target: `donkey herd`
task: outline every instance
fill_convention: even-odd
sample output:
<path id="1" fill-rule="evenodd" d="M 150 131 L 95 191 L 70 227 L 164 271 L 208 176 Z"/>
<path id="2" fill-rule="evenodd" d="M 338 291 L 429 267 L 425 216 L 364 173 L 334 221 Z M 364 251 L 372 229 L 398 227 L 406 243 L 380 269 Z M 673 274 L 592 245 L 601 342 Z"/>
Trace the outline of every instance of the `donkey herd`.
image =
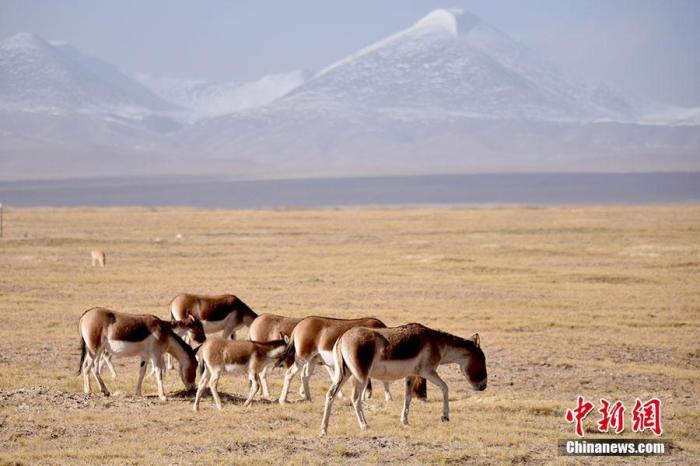
<path id="1" fill-rule="evenodd" d="M 377 318 L 342 319 L 316 316 L 295 318 L 269 314 L 258 315 L 235 295 L 206 296 L 181 293 L 170 302 L 170 321 L 151 315 L 133 315 L 97 307 L 88 310 L 78 319 L 81 342 L 81 368 L 85 393 L 91 393 L 90 371 L 104 396 L 110 394 L 101 376 L 102 368 L 106 365 L 116 377 L 111 357 L 139 357 L 140 361 L 136 392 L 139 396 L 149 361 L 152 365 L 160 399 L 166 399 L 163 383 L 164 370 L 172 367 L 172 359 L 177 360 L 180 377 L 187 390 L 196 392 L 193 408 L 196 412 L 204 390 L 208 387 L 218 409 L 222 406 L 216 384 L 223 373 L 246 375 L 249 381 L 249 391 L 244 405 L 249 405 L 259 390 L 266 397 L 270 396 L 266 375 L 271 368 L 284 366 L 286 370 L 279 402 L 286 403 L 292 379 L 300 372 L 300 395 L 311 401 L 309 379 L 317 365 L 323 365 L 333 381 L 327 393 L 320 434 L 326 433 L 332 405 L 336 397 L 342 396 L 341 388 L 351 378 L 353 383 L 351 399 L 361 430 L 367 427 L 362 407 L 362 399 L 371 396 L 371 378 L 383 382 L 385 399 L 390 400 L 389 382 L 404 378 L 404 402 L 400 421 L 407 426 L 409 406 L 413 395 L 425 398 L 426 380 L 437 386 L 443 394 L 442 421 L 449 421 L 448 386 L 436 371 L 440 364 L 457 364 L 461 372 L 475 390 L 485 390 L 487 383 L 486 364 L 478 333 L 466 339 L 414 323 L 389 328 Z M 249 328 L 249 340 L 235 340 L 235 331 L 244 326 Z M 221 337 L 205 337 L 216 332 L 222 332 Z M 194 383 L 199 372 L 199 384 Z"/>

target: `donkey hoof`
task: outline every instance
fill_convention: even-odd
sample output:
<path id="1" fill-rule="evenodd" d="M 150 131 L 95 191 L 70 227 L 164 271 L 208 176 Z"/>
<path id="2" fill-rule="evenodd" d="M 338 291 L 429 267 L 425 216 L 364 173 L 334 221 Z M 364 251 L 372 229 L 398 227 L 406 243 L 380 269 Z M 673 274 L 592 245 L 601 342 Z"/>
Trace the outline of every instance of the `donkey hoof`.
<path id="1" fill-rule="evenodd" d="M 442 416 L 441 421 L 444 422 L 449 422 L 449 417 L 447 416 Z"/>

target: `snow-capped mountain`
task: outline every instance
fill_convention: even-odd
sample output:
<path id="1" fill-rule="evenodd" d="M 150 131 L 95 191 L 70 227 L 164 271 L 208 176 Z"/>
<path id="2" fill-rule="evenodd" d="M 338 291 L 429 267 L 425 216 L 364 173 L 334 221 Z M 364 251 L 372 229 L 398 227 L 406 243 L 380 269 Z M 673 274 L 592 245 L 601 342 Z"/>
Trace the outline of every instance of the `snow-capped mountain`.
<path id="1" fill-rule="evenodd" d="M 411 26 L 331 64 L 312 76 L 300 71 L 266 76 L 248 83 L 181 80 L 121 71 L 107 62 L 86 55 L 62 42 L 49 42 L 30 34 L 17 34 L 0 45 L 0 172 L 27 176 L 59 167 L 73 176 L 130 173 L 226 173 L 247 176 L 363 175 L 501 171 L 627 171 L 700 169 L 700 121 L 698 110 L 673 108 L 626 96 L 605 87 L 587 84 L 566 75 L 532 51 L 467 12 L 440 9 L 432 12 Z M 80 164 L 70 163 L 71 154 L 79 154 Z"/>
<path id="2" fill-rule="evenodd" d="M 221 82 L 201 80 L 189 80 L 173 78 L 156 77 L 141 73 L 136 73 L 132 76 L 144 86 L 163 99 L 178 105 L 185 110 L 185 116 L 190 120 L 198 120 L 203 118 L 220 116 L 251 108 L 258 107 L 269 103 L 303 84 L 308 78 L 310 73 L 302 70 L 296 70 L 291 72 L 267 75 L 252 82 L 241 82 L 233 81 Z"/>
<path id="3" fill-rule="evenodd" d="M 432 12 L 410 27 L 330 65 L 292 93 L 287 100 L 292 106 L 308 105 L 315 106 L 330 102 L 335 110 L 340 106 L 377 108 L 403 115 L 448 117 L 455 116 L 483 118 L 572 121 L 613 120 L 632 121 L 638 116 L 631 102 L 609 90 L 589 87 L 566 77 L 553 66 L 541 60 L 531 51 L 468 13 L 441 9 Z"/>
<path id="4" fill-rule="evenodd" d="M 201 122 L 182 131 L 182 142 L 225 158 L 234 154 L 294 173 L 334 174 L 413 173 L 464 171 L 500 171 L 639 170 L 692 165 L 699 131 L 638 126 L 639 111 L 633 101 L 605 88 L 586 85 L 568 77 L 524 47 L 468 13 L 437 9 L 410 27 L 334 63 L 285 96 L 265 106 Z M 652 164 L 655 154 L 665 154 Z"/>
<path id="5" fill-rule="evenodd" d="M 16 108 L 25 111 L 80 112 L 108 112 L 126 115 L 173 110 L 174 106 L 160 98 L 110 64 L 82 53 L 64 42 L 50 43 L 32 33 L 19 33 L 0 43 L 0 103 L 3 109 Z"/>

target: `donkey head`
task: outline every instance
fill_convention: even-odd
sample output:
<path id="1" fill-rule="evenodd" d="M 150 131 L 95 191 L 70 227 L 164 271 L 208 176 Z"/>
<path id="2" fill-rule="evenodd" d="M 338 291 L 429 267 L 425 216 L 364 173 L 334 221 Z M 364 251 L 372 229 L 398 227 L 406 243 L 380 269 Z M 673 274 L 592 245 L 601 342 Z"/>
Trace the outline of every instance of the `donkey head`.
<path id="1" fill-rule="evenodd" d="M 467 357 L 460 363 L 460 371 L 470 383 L 475 390 L 481 391 L 486 389 L 487 383 L 487 374 L 485 356 L 480 346 L 480 338 L 477 332 L 473 336 L 466 340 L 467 344 L 466 348 L 468 353 Z"/>
<path id="2" fill-rule="evenodd" d="M 188 331 L 188 335 L 190 342 L 191 346 L 199 346 L 206 340 L 206 336 L 203 325 L 200 320 L 191 315 L 185 321 Z"/>

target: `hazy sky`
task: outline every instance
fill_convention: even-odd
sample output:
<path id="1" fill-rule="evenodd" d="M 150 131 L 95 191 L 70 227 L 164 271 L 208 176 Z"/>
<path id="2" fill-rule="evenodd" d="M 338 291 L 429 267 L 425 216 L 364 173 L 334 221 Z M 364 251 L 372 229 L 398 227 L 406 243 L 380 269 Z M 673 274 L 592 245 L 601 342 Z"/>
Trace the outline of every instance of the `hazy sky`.
<path id="1" fill-rule="evenodd" d="M 440 7 L 462 7 L 535 50 L 567 71 L 585 79 L 605 82 L 622 91 L 680 105 L 700 105 L 700 0 L 442 0 L 355 0 L 342 2 L 325 0 L 225 1 L 122 0 L 113 2 L 91 1 L 28 1 L 0 0 L 0 39 L 21 31 L 32 31 L 48 39 L 65 39 L 84 51 L 105 59 L 127 70 L 176 77 L 249 80 L 264 74 L 302 68 L 317 70 L 357 49 L 409 25 L 431 10 Z"/>

